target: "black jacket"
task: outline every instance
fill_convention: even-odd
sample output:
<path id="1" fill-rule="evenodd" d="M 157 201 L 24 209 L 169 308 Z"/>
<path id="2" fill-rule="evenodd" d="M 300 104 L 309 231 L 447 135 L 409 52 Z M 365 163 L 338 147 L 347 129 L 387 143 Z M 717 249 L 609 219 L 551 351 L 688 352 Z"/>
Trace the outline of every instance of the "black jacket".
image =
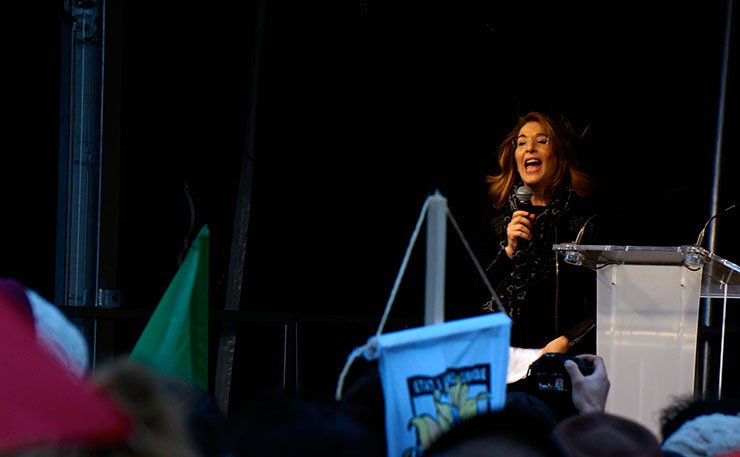
<path id="1" fill-rule="evenodd" d="M 505 209 L 497 211 L 492 210 L 488 218 L 488 229 L 493 245 L 488 251 L 487 270 L 488 277 L 513 321 L 511 340 L 511 346 L 527 348 L 541 348 L 557 337 L 564 335 L 574 344 L 569 353 L 595 353 L 596 283 L 596 273 L 582 266 L 574 266 L 564 262 L 563 257 L 552 249 L 553 244 L 573 242 L 583 225 L 593 213 L 589 202 L 576 196 L 570 189 L 564 189 L 547 207 L 535 207 L 536 218 L 532 228 L 533 238 L 527 247 L 518 251 L 513 259 L 509 259 L 504 250 L 506 243 L 506 228 L 516 207 L 513 197 Z M 596 230 L 589 223 L 581 242 L 586 245 Z"/>

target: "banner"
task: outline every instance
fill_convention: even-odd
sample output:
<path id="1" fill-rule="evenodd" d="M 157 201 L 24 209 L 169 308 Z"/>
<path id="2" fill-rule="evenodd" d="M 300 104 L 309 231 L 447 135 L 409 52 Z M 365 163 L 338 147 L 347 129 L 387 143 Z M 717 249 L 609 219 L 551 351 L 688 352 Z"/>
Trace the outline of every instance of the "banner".
<path id="1" fill-rule="evenodd" d="M 187 255 L 154 311 L 130 355 L 134 359 L 141 361 L 160 373 L 184 379 L 204 389 L 208 389 L 208 365 L 209 261 L 209 230 L 207 225 L 202 228 L 189 249 Z"/>
<path id="2" fill-rule="evenodd" d="M 439 436 L 464 420 L 481 413 L 503 408 L 505 402 L 511 319 L 502 312 L 379 335 L 375 349 L 364 354 L 367 359 L 379 358 L 379 369 L 385 402 L 388 457 L 418 457 Z"/>

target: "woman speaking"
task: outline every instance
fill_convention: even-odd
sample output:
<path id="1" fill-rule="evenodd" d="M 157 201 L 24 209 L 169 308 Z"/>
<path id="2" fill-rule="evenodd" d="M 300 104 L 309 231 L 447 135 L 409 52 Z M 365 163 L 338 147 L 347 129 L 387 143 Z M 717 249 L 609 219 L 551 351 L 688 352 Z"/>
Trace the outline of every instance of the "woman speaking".
<path id="1" fill-rule="evenodd" d="M 542 348 L 543 352 L 586 353 L 595 354 L 595 274 L 587 269 L 566 264 L 553 249 L 554 244 L 572 242 L 593 212 L 589 210 L 589 196 L 594 188 L 591 178 L 578 167 L 573 145 L 574 133 L 570 123 L 564 119 L 557 119 L 534 111 L 521 117 L 499 147 L 498 163 L 501 173 L 487 177 L 488 193 L 491 200 L 490 234 L 499 243 L 486 271 L 512 320 L 511 346 L 525 348 Z M 587 236 L 593 232 L 593 226 L 588 226 Z"/>

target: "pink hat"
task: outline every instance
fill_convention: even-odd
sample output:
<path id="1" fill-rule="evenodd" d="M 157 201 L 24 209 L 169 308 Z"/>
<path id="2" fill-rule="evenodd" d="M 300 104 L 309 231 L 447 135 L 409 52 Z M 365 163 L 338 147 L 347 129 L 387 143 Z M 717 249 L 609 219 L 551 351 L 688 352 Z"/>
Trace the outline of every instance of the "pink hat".
<path id="1" fill-rule="evenodd" d="M 48 351 L 41 347 L 37 341 L 32 321 L 28 314 L 29 306 L 24 289 L 18 282 L 11 279 L 0 279 L 0 368 L 0 454 L 40 445 L 69 444 L 121 444 L 127 440 L 131 427 L 131 419 L 124 415 L 106 394 L 93 386 L 88 378 L 77 378 Z"/>

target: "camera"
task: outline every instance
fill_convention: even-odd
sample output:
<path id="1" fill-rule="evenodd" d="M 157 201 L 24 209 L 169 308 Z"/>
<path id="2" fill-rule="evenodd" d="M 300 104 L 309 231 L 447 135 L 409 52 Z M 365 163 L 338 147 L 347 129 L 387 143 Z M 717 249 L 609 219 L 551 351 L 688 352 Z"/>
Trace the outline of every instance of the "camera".
<path id="1" fill-rule="evenodd" d="M 564 367 L 565 361 L 570 360 L 576 363 L 581 373 L 585 376 L 592 374 L 594 370 L 593 364 L 584 360 L 558 353 L 546 353 L 530 365 L 527 376 L 530 391 L 537 392 L 570 392 L 572 387 L 570 376 Z"/>

